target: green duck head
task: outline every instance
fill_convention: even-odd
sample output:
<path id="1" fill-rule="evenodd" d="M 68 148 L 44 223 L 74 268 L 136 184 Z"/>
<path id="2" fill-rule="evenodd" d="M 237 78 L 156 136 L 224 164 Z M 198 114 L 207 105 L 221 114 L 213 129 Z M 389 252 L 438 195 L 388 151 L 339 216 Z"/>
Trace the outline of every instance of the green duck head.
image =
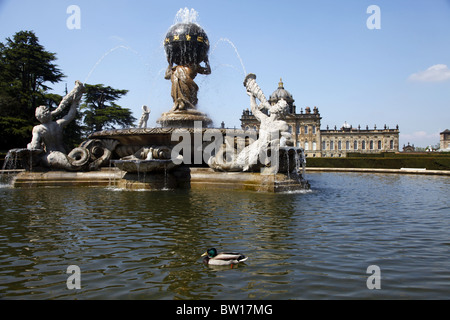
<path id="1" fill-rule="evenodd" d="M 217 256 L 217 250 L 215 248 L 211 248 L 209 249 L 203 254 L 201 255 L 204 256 L 208 256 L 210 258 L 215 258 L 213 257 Z"/>

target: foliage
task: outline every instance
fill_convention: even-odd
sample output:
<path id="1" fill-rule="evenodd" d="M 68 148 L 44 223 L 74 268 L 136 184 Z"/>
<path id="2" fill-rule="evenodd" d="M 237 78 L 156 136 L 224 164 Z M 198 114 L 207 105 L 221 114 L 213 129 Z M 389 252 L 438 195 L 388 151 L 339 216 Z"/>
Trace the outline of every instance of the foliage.
<path id="1" fill-rule="evenodd" d="M 430 153 L 422 155 L 416 154 L 391 154 L 390 156 L 383 157 L 371 155 L 366 155 L 366 157 L 326 158 L 307 158 L 307 167 L 318 167 L 341 168 L 365 168 L 388 169 L 413 168 L 425 168 L 429 170 L 450 170 L 450 154 L 444 153 Z"/>
<path id="2" fill-rule="evenodd" d="M 5 44 L 0 43 L 0 119 L 2 136 L 0 149 L 8 149 L 12 147 L 24 146 L 31 135 L 31 130 L 36 121 L 34 117 L 35 108 L 40 105 L 45 104 L 47 97 L 45 92 L 51 88 L 46 84 L 50 83 L 53 84 L 58 82 L 65 76 L 53 62 L 57 59 L 55 53 L 47 52 L 39 42 L 38 37 L 31 31 L 20 31 L 15 34 L 12 39 L 7 37 Z"/>
<path id="3" fill-rule="evenodd" d="M 24 147 L 24 144 L 28 141 L 24 141 L 24 137 L 29 140 L 31 135 L 31 131 L 34 126 L 28 121 L 23 119 L 5 116 L 0 117 L 0 145 L 3 150 L 7 150 L 16 147 Z"/>
<path id="4" fill-rule="evenodd" d="M 84 103 L 81 107 L 84 117 L 83 121 L 85 126 L 85 133 L 89 134 L 93 132 L 111 129 L 116 129 L 116 126 L 125 127 L 132 126 L 137 119 L 132 116 L 132 112 L 127 108 L 123 108 L 114 102 L 126 94 L 129 90 L 119 90 L 102 84 L 90 85 L 85 83 L 85 94 Z"/>
<path id="5" fill-rule="evenodd" d="M 40 105 L 46 105 L 52 108 L 56 108 L 62 99 L 60 95 L 48 93 L 49 85 L 59 82 L 64 76 L 60 69 L 54 64 L 57 54 L 46 51 L 33 31 L 19 31 L 11 38 L 6 38 L 5 43 L 0 43 L 0 150 L 7 150 L 12 148 L 25 147 L 31 138 L 31 132 L 34 125 L 39 124 L 35 118 L 35 108 Z M 127 90 L 117 90 L 105 85 L 86 85 L 86 92 L 84 97 L 83 112 L 78 112 L 77 117 L 64 129 L 64 136 L 66 147 L 70 149 L 76 146 L 82 141 L 83 133 L 87 134 L 106 129 L 112 129 L 118 126 L 124 127 L 133 125 L 136 120 L 129 109 L 120 106 L 114 102 L 127 93 Z M 59 117 L 65 116 L 62 113 Z"/>

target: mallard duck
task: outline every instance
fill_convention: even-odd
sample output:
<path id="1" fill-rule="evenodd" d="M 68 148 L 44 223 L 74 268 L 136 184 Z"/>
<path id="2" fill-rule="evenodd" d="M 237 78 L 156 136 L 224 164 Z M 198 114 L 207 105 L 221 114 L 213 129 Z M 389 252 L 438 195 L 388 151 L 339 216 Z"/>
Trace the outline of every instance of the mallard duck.
<path id="1" fill-rule="evenodd" d="M 214 248 L 209 248 L 203 255 L 202 253 L 202 257 L 204 257 L 203 261 L 205 264 L 212 265 L 232 265 L 240 263 L 245 261 L 249 258 L 240 253 L 234 252 L 225 252 L 217 253 L 217 250 Z"/>

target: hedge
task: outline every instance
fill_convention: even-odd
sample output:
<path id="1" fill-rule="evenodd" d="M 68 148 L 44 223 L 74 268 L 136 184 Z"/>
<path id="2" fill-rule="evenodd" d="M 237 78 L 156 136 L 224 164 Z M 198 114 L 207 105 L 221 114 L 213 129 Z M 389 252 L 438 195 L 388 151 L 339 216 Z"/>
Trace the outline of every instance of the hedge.
<path id="1" fill-rule="evenodd" d="M 389 169 L 412 168 L 425 168 L 429 170 L 450 170 L 450 155 L 436 154 L 431 154 L 429 155 L 397 155 L 389 157 L 371 156 L 362 157 L 362 156 L 355 157 L 335 158 L 307 158 L 307 167 L 355 168 L 366 168 Z"/>

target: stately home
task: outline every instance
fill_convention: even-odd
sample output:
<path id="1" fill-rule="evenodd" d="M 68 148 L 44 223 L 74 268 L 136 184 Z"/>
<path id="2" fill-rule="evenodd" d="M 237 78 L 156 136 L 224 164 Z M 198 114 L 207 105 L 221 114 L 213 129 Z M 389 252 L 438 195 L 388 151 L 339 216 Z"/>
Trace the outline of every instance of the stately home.
<path id="1" fill-rule="evenodd" d="M 268 100 L 271 105 L 276 104 L 280 99 L 284 99 L 289 105 L 288 111 L 283 118 L 287 123 L 293 139 L 296 146 L 304 148 L 305 154 L 309 157 L 345 157 L 349 152 L 366 153 L 395 152 L 399 152 L 399 131 L 398 124 L 394 130 L 385 125 L 380 129 L 375 126 L 371 129 L 367 126 L 363 128 L 359 125 L 355 129 L 352 125 L 345 123 L 340 127 L 321 129 L 321 116 L 317 107 L 312 108 L 308 107 L 302 108 L 298 114 L 297 112 L 293 97 L 284 87 L 281 78 L 278 87 L 272 94 Z M 243 111 L 241 122 L 242 129 L 246 130 L 253 129 L 258 130 L 259 122 L 249 109 Z"/>

